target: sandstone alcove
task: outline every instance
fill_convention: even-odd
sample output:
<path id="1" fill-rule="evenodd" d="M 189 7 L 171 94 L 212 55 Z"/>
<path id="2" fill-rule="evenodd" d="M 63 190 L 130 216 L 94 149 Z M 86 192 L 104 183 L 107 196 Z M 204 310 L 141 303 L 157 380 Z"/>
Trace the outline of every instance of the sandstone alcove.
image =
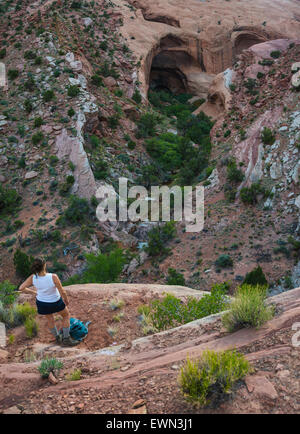
<path id="1" fill-rule="evenodd" d="M 188 92 L 188 83 L 186 75 L 183 70 L 191 65 L 193 60 L 189 54 L 183 51 L 163 51 L 154 57 L 151 68 L 149 80 L 149 89 L 158 91 L 163 90 L 169 91 L 175 94 L 186 93 Z"/>
<path id="2" fill-rule="evenodd" d="M 264 42 L 268 39 L 256 33 L 248 32 L 241 32 L 235 36 L 233 44 L 233 53 L 234 57 L 235 57 L 241 54 L 243 50 L 247 49 L 254 45 Z"/>

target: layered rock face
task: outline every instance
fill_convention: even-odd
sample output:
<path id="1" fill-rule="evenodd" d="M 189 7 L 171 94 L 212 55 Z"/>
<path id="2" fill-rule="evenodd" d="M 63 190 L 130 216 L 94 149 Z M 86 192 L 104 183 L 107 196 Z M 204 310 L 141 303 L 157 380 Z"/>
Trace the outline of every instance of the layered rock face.
<path id="1" fill-rule="evenodd" d="M 244 50 L 256 44 L 269 40 L 283 38 L 296 38 L 300 31 L 299 14 L 299 3 L 295 0 L 286 1 L 283 8 L 282 1 L 261 0 L 243 1 L 237 0 L 191 1 L 187 2 L 182 0 L 154 0 L 150 3 L 145 0 L 130 0 L 131 8 L 125 7 L 120 0 L 115 1 L 122 11 L 124 25 L 121 30 L 130 47 L 141 63 L 139 78 L 144 97 L 146 97 L 149 87 L 165 87 L 178 92 L 188 92 L 201 96 L 206 95 L 215 75 L 220 73 L 232 66 L 239 54 Z"/>

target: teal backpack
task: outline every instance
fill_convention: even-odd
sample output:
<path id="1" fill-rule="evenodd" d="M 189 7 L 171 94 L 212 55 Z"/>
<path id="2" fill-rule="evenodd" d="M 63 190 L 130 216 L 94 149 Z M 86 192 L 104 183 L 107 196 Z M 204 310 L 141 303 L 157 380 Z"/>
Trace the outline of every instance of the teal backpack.
<path id="1" fill-rule="evenodd" d="M 70 335 L 72 339 L 76 340 L 81 341 L 87 336 L 88 332 L 88 326 L 90 323 L 90 321 L 84 323 L 78 319 L 74 318 L 70 318 Z"/>

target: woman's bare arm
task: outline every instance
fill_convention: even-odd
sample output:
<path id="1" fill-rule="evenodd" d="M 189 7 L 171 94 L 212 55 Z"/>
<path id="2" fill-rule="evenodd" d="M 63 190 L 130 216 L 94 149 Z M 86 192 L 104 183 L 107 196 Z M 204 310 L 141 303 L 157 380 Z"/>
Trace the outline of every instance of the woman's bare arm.
<path id="1" fill-rule="evenodd" d="M 69 303 L 68 297 L 66 292 L 62 286 L 61 282 L 57 275 L 55 274 L 52 275 L 53 281 L 60 294 L 63 299 L 64 302 L 67 307 Z"/>
<path id="2" fill-rule="evenodd" d="M 33 276 L 31 275 L 20 285 L 19 290 L 21 292 L 29 294 L 36 295 L 37 292 L 33 289 L 28 288 L 33 286 Z"/>

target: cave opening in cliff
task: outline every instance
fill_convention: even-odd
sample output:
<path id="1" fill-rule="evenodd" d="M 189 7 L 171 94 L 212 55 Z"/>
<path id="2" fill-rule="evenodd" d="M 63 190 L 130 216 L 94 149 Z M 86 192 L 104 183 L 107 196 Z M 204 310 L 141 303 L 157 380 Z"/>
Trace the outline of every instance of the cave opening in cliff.
<path id="1" fill-rule="evenodd" d="M 149 82 L 149 90 L 154 91 L 165 91 L 177 95 L 177 94 L 188 93 L 188 86 L 186 74 L 184 73 L 184 69 L 188 67 L 192 63 L 192 59 L 190 55 L 184 51 L 179 51 L 173 50 L 171 51 L 163 51 L 154 57 L 150 71 Z"/>

